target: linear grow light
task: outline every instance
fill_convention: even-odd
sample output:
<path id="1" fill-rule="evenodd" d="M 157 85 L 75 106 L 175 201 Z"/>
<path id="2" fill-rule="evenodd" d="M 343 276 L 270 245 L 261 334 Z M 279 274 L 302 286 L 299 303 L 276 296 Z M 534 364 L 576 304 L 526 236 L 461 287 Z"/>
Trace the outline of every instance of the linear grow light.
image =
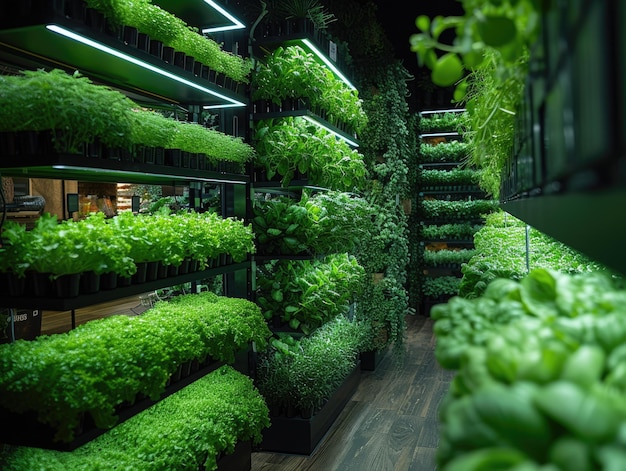
<path id="1" fill-rule="evenodd" d="M 356 148 L 360 145 L 356 142 L 350 139 L 346 136 L 337 132 L 323 124 L 323 123 L 308 115 L 302 115 L 301 117 L 306 120 L 319 127 L 329 132 L 339 138 L 343 140 L 349 145 Z"/>
<path id="2" fill-rule="evenodd" d="M 325 65 L 329 68 L 351 89 L 356 90 L 356 88 L 341 72 L 328 57 L 319 50 L 310 40 L 306 39 L 302 39 L 302 43 L 304 43 L 311 51 L 315 55 L 324 62 Z"/>
<path id="3" fill-rule="evenodd" d="M 221 26 L 213 27 L 202 29 L 202 33 L 213 33 L 217 32 L 244 29 L 245 25 L 239 20 L 213 0 L 203 0 L 210 6 L 220 13 L 233 23 L 232 25 Z"/>
<path id="4" fill-rule="evenodd" d="M 54 24 L 50 24 L 45 27 L 56 33 L 121 59 L 188 86 L 228 102 L 230 103 L 217 106 L 222 108 L 233 107 L 243 107 L 245 104 L 188 80 L 129 55 L 88 38 L 75 33 L 60 26 Z"/>

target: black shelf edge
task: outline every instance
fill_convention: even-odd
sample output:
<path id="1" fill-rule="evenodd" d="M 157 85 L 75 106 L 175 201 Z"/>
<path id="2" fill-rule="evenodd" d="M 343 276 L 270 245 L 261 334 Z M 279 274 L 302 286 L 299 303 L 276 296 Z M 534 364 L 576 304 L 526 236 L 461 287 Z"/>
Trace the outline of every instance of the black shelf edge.
<path id="1" fill-rule="evenodd" d="M 434 190 L 436 189 L 420 191 L 418 196 L 429 195 L 453 194 L 456 195 L 464 194 L 473 195 L 487 195 L 484 191 L 478 188 L 473 189 L 450 190 L 448 189 Z"/>
<path id="2" fill-rule="evenodd" d="M 626 275 L 626 251 L 620 249 L 626 239 L 626 222 L 624 222 L 622 209 L 626 206 L 626 188 L 618 187 L 603 190 L 531 197 L 500 203 L 501 208 L 536 229 L 583 253 L 593 260 Z"/>
<path id="3" fill-rule="evenodd" d="M 173 184 L 182 180 L 187 181 L 199 181 L 223 183 L 245 184 L 250 180 L 248 175 L 203 170 L 154 164 L 148 164 L 125 160 L 117 160 L 102 158 L 91 158 L 80 155 L 64 154 L 43 155 L 2 156 L 2 174 L 8 176 L 38 178 L 62 178 L 66 180 L 94 181 L 99 182 L 148 183 L 157 184 Z"/>
<path id="4" fill-rule="evenodd" d="M 457 167 L 461 165 L 461 163 L 459 162 L 426 162 L 424 163 L 420 163 L 418 166 L 419 169 L 429 169 L 448 168 L 448 169 Z"/>
<path id="5" fill-rule="evenodd" d="M 66 298 L 34 297 L 5 297 L 2 301 L 3 307 L 61 311 L 67 311 L 81 308 L 147 292 L 196 280 L 206 277 L 238 271 L 250 268 L 250 262 L 241 262 L 176 276 L 163 278 L 152 281 L 122 286 L 109 290 L 103 290 L 90 294 L 82 294 L 76 297 Z"/>
<path id="6" fill-rule="evenodd" d="M 46 62 L 51 67 L 63 68 L 68 71 L 78 70 L 83 74 L 117 88 L 142 95 L 149 101 L 183 104 L 191 103 L 218 108 L 225 107 L 245 107 L 247 103 L 246 97 L 167 62 L 148 52 L 126 44 L 118 38 L 95 30 L 80 22 L 65 18 L 59 11 L 45 11 L 27 18 L 17 17 L 4 18 L 0 22 L 0 55 L 7 54 L 15 63 L 26 59 L 37 63 Z"/>

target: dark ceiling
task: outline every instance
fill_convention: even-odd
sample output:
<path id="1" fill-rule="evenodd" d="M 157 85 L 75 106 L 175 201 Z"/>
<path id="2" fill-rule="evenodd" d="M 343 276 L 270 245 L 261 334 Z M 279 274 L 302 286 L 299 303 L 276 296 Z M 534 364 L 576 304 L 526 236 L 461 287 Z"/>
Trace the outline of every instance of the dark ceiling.
<path id="1" fill-rule="evenodd" d="M 410 51 L 409 37 L 418 31 L 415 25 L 415 19 L 420 15 L 426 15 L 432 18 L 438 15 L 447 16 L 464 14 L 460 0 L 416 0 L 409 2 L 405 0 L 374 0 L 378 7 L 377 16 L 387 36 L 394 47 L 397 57 L 409 71 L 415 74 L 419 70 L 415 53 Z"/>

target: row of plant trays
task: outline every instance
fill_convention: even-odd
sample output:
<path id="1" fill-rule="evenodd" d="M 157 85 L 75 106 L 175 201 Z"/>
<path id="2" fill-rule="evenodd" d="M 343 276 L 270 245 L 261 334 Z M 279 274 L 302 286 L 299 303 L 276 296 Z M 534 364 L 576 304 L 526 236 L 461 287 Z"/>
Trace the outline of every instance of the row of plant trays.
<path id="1" fill-rule="evenodd" d="M 184 71 L 206 80 L 216 85 L 236 92 L 241 84 L 201 63 L 191 56 L 164 45 L 161 41 L 150 38 L 147 34 L 139 32 L 136 27 L 124 26 L 117 30 L 111 26 L 102 13 L 92 8 L 89 8 L 84 0 L 65 0 L 63 12 L 66 18 L 80 25 L 84 25 L 97 34 L 105 34 L 119 40 L 121 45 L 128 46 L 153 56 Z"/>
<path id="2" fill-rule="evenodd" d="M 142 164 L 151 164 L 175 168 L 180 168 L 212 172 L 236 174 L 241 172 L 240 165 L 234 162 L 224 161 L 212 162 L 207 155 L 187 152 L 179 149 L 169 149 L 136 145 L 132 149 L 112 148 L 105 146 L 96 139 L 93 143 L 82 146 L 81 151 L 76 157 L 83 157 L 91 160 L 85 160 L 84 165 L 88 166 L 93 165 L 93 159 L 99 159 L 103 161 L 131 162 Z M 54 147 L 54 131 L 50 130 L 38 131 L 0 132 L 0 155 L 6 157 L 33 157 L 58 155 Z"/>
<path id="3" fill-rule="evenodd" d="M 0 443 L 66 451 L 71 451 L 105 433 L 109 430 L 96 427 L 92 418 L 88 412 L 84 415 L 72 441 L 68 442 L 61 442 L 53 440 L 56 430 L 52 427 L 38 421 L 35 412 L 16 413 L 0 407 L 0 422 L 4 425 L 0 430 Z M 207 357 L 204 361 L 194 360 L 186 362 L 178 367 L 166 384 L 165 390 L 157 400 L 153 400 L 145 396 L 138 396 L 133 403 L 122 403 L 116 408 L 116 413 L 119 418 L 118 424 L 140 413 L 161 400 L 180 390 L 223 365 L 225 363 Z M 238 371 L 244 374 L 249 374 L 248 367 L 248 351 L 243 351 L 236 355 L 235 362 L 232 366 Z"/>
<path id="4" fill-rule="evenodd" d="M 56 298 L 61 299 L 70 298 L 97 293 L 102 290 L 112 290 L 122 286 L 141 285 L 148 282 L 176 277 L 199 271 L 197 260 L 185 260 L 179 265 L 165 265 L 160 261 L 144 262 L 136 263 L 137 271 L 130 277 L 123 277 L 113 272 L 102 274 L 87 272 L 64 275 L 54 278 L 48 273 L 42 273 L 34 271 L 27 271 L 25 277 L 19 277 L 13 272 L 0 272 L 0 295 L 12 297 Z M 227 267 L 233 263 L 232 258 L 225 253 L 218 257 L 208 261 L 208 269 Z"/>

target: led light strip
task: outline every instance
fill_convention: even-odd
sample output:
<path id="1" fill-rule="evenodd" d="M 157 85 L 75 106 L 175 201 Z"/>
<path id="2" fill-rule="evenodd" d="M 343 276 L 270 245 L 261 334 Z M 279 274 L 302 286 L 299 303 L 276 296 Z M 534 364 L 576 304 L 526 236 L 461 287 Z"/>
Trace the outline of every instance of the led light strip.
<path id="1" fill-rule="evenodd" d="M 317 48 L 311 41 L 307 39 L 303 39 L 302 42 L 317 56 L 324 62 L 326 66 L 330 68 L 350 89 L 356 90 L 356 88 L 340 71 L 324 54 L 320 52 Z"/>
<path id="2" fill-rule="evenodd" d="M 218 98 L 230 102 L 228 104 L 213 106 L 222 108 L 235 107 L 244 107 L 245 104 L 209 89 L 152 65 L 148 63 L 107 46 L 80 35 L 54 24 L 50 24 L 45 27 L 54 32 L 101 51 L 126 61 L 134 64 L 158 74 Z"/>
<path id="3" fill-rule="evenodd" d="M 207 28 L 202 30 L 203 33 L 213 33 L 223 31 L 235 30 L 240 29 L 244 29 L 245 25 L 222 7 L 213 0 L 204 0 L 205 2 L 216 10 L 223 15 L 233 23 L 233 25 L 224 26 L 218 27 Z"/>
<path id="4" fill-rule="evenodd" d="M 302 115 L 301 117 L 306 120 L 327 131 L 339 138 L 345 141 L 346 143 L 355 148 L 359 146 L 359 144 L 351 140 L 345 136 L 329 128 L 322 123 L 318 121 L 314 118 L 310 116 L 306 115 Z"/>

